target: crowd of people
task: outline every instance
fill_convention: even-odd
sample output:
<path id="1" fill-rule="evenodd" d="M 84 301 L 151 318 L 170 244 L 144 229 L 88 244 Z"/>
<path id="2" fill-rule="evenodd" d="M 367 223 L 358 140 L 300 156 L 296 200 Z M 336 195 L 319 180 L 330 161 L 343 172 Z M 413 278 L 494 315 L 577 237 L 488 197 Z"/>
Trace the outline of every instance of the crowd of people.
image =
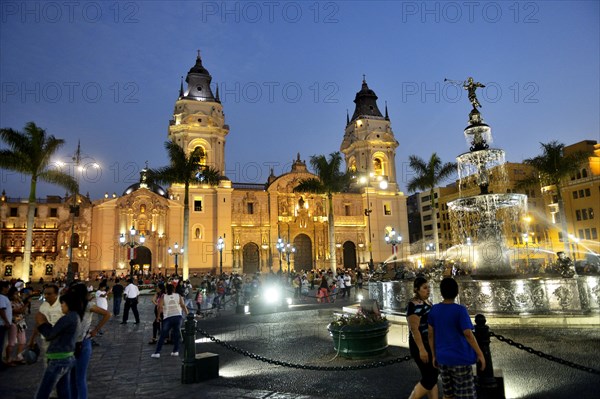
<path id="1" fill-rule="evenodd" d="M 25 284 L 20 280 L 4 281 L 0 282 L 0 348 L 8 336 L 0 369 L 22 365 L 32 360 L 23 356 L 29 350 L 37 349 L 36 354 L 41 353 L 44 359 L 44 372 L 35 394 L 35 398 L 49 398 L 55 390 L 55 396 L 62 398 L 87 398 L 87 371 L 92 351 L 92 339 L 101 332 L 101 328 L 110 318 L 111 314 L 106 310 L 107 300 L 103 303 L 102 299 L 92 301 L 88 288 L 83 282 L 74 282 L 61 288 L 57 285 L 52 283 L 44 285 L 41 293 L 34 291 L 30 284 Z M 43 301 L 34 317 L 35 325 L 28 328 L 24 315 L 31 312 L 31 299 L 41 294 Z M 105 284 L 98 292 L 97 297 L 101 298 Z M 94 324 L 94 314 L 100 315 Z"/>
<path id="2" fill-rule="evenodd" d="M 113 317 L 122 319 L 121 324 L 128 323 L 130 311 L 138 325 L 141 321 L 137 307 L 142 285 L 153 287 L 154 318 L 150 344 L 156 346 L 151 358 L 159 359 L 164 343 L 173 343 L 172 356 L 179 356 L 183 317 L 191 311 L 199 314 L 208 309 L 220 309 L 233 300 L 238 304 L 247 304 L 262 293 L 264 287 L 276 284 L 285 289 L 298 300 L 325 303 L 352 298 L 358 294 L 369 277 L 360 270 L 338 269 L 336 275 L 330 270 L 314 270 L 286 273 L 282 271 L 244 275 L 225 273 L 218 275 L 193 273 L 188 280 L 176 275 L 123 276 L 125 281 L 117 274 L 95 276 L 96 285 L 80 281 L 44 284 L 40 293 L 36 291 L 31 283 L 24 284 L 22 280 L 0 281 L 0 348 L 2 352 L 0 370 L 26 364 L 25 349 L 40 347 L 39 352 L 44 361 L 44 372 L 36 392 L 35 398 L 48 398 L 52 395 L 62 398 L 87 398 L 87 375 L 95 337 L 102 335 L 102 327 Z M 442 262 L 423 274 L 413 276 L 414 296 L 408 303 L 406 313 L 409 330 L 409 350 L 421 373 L 421 379 L 415 386 L 410 398 L 438 398 L 438 377 L 441 376 L 444 397 L 473 397 L 475 391 L 471 366 L 477 362 L 481 370 L 485 368 L 485 360 L 472 332 L 473 326 L 465 307 L 454 302 L 458 294 L 458 285 L 451 275 L 441 279 L 440 289 L 444 301 L 434 306 L 429 300 L 431 289 L 428 279 L 445 270 Z M 42 302 L 34 317 L 35 325 L 28 327 L 24 317 L 31 312 L 31 300 L 39 296 Z M 571 268 L 573 263 L 564 256 L 562 261 Z M 109 311 L 109 298 L 113 299 L 112 315 Z M 403 278 L 407 278 L 409 270 L 403 269 Z"/>
<path id="3" fill-rule="evenodd" d="M 36 291 L 31 283 L 24 284 L 23 280 L 0 281 L 0 343 L 7 343 L 2 348 L 0 370 L 28 363 L 23 355 L 28 349 L 38 348 L 39 357 L 44 359 L 45 371 L 36 393 L 36 398 L 47 398 L 52 395 L 64 398 L 87 398 L 87 371 L 94 345 L 101 345 L 95 338 L 103 334 L 102 328 L 112 317 L 121 319 L 121 324 L 127 324 L 131 313 L 136 324 L 140 323 L 138 304 L 141 286 L 154 288 L 152 302 L 154 309 L 152 336 L 149 343 L 156 346 L 152 358 L 158 358 L 165 343 L 173 343 L 172 356 L 179 356 L 180 331 L 184 316 L 189 312 L 200 314 L 204 311 L 223 308 L 229 303 L 246 304 L 262 294 L 264 287 L 276 284 L 299 301 L 312 301 L 322 303 L 351 298 L 353 287 L 358 292 L 362 289 L 363 273 L 359 270 L 338 270 L 337 276 L 330 270 L 310 270 L 290 273 L 280 272 L 256 273 L 249 275 L 240 275 L 236 273 L 225 273 L 218 275 L 193 273 L 186 281 L 176 275 L 165 276 L 161 274 L 124 276 L 114 272 L 109 275 L 101 273 L 93 278 L 69 283 L 61 278 L 38 284 L 40 290 Z M 28 327 L 25 318 L 26 314 L 31 314 L 31 301 L 36 297 L 42 302 L 34 318 L 36 324 Z M 112 314 L 109 310 L 109 298 L 112 298 Z"/>

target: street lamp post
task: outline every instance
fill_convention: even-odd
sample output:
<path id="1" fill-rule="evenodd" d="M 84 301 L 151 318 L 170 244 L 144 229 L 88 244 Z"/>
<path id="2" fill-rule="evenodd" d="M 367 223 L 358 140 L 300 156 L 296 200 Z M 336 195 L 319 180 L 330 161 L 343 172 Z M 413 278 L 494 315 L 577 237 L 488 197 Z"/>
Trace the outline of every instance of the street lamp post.
<path id="1" fill-rule="evenodd" d="M 282 272 L 282 252 L 284 252 L 285 248 L 285 243 L 283 239 L 282 238 L 278 238 L 276 245 L 276 249 L 278 250 L 279 254 L 279 271 Z"/>
<path id="2" fill-rule="evenodd" d="M 397 254 L 396 246 L 402 243 L 402 236 L 396 233 L 394 228 L 392 228 L 389 233 L 386 233 L 384 238 L 387 244 L 390 244 L 392 247 L 392 253 L 395 257 Z M 402 259 L 402 254 L 401 257 Z"/>
<path id="3" fill-rule="evenodd" d="M 119 241 L 122 246 L 129 246 L 128 253 L 128 258 L 130 261 L 130 276 L 133 277 L 133 262 L 136 256 L 135 253 L 135 248 L 144 244 L 145 240 L 145 234 L 140 234 L 139 241 L 138 243 L 135 239 L 137 232 L 133 224 L 129 232 L 129 242 L 124 233 L 120 234 Z"/>
<path id="4" fill-rule="evenodd" d="M 178 276 L 178 256 L 183 254 L 184 253 L 184 249 L 183 247 L 179 248 L 179 246 L 177 242 L 175 242 L 173 249 L 169 246 L 167 251 L 169 255 L 174 256 L 175 262 L 175 275 Z"/>
<path id="5" fill-rule="evenodd" d="M 220 275 L 224 274 L 223 273 L 223 262 L 222 255 L 225 244 L 223 239 L 221 236 L 218 238 L 217 245 L 217 249 L 219 252 L 219 261 Z"/>
<path id="6" fill-rule="evenodd" d="M 370 177 L 364 176 L 360 178 L 360 183 L 365 184 L 365 188 L 367 200 L 367 206 L 364 210 L 365 217 L 367 215 L 368 239 L 367 244 L 369 252 L 369 269 L 374 271 L 374 266 L 372 248 L 371 235 L 372 235 L 371 231 L 371 227 L 370 216 L 372 212 L 372 209 L 370 209 L 369 188 L 370 188 Z"/>
<path id="7" fill-rule="evenodd" d="M 426 250 L 430 255 L 431 253 L 431 252 L 435 251 L 435 244 L 431 243 L 428 243 L 426 246 Z M 433 256 L 435 259 L 435 254 Z"/>
<path id="8" fill-rule="evenodd" d="M 73 267 L 73 255 L 75 231 L 75 218 L 79 216 L 78 193 L 73 192 L 72 205 L 70 205 L 71 223 L 72 221 L 71 229 L 71 233 L 69 245 L 67 272 L 66 278 L 67 280 L 67 284 L 73 281 L 74 276 Z M 72 158 L 74 165 L 74 177 L 78 183 L 79 181 L 79 174 L 83 172 L 84 168 L 80 166 L 81 160 L 81 152 L 80 143 L 78 142 L 77 150 L 76 151 Z M 96 162 L 90 164 L 94 168 L 100 168 Z M 62 161 L 57 163 L 61 167 L 65 165 Z M 77 248 L 80 243 L 77 242 Z"/>
<path id="9" fill-rule="evenodd" d="M 290 255 L 295 252 L 296 249 L 295 248 L 293 244 L 288 243 L 286 244 L 285 245 L 285 249 L 284 249 L 286 256 L 288 271 L 288 280 L 290 277 Z"/>

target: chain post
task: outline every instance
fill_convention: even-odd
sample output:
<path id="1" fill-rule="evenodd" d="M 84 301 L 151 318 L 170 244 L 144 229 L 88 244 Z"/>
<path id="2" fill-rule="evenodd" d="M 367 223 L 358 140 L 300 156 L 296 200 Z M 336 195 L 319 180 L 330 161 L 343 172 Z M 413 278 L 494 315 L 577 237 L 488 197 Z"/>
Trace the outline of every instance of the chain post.
<path id="1" fill-rule="evenodd" d="M 245 313 L 245 306 L 242 304 L 240 304 L 240 294 L 239 289 L 236 289 L 236 314 L 241 314 Z"/>
<path id="2" fill-rule="evenodd" d="M 196 321 L 193 313 L 189 312 L 184 323 L 183 335 L 184 353 L 184 358 L 182 362 L 182 372 L 181 377 L 183 385 L 197 382 L 196 363 L 195 337 L 196 329 Z"/>
<path id="3" fill-rule="evenodd" d="M 479 384 L 486 387 L 496 387 L 496 382 L 493 371 L 493 365 L 490 347 L 490 335 L 489 326 L 487 326 L 485 316 L 481 314 L 476 314 L 475 321 L 476 325 L 474 330 L 474 334 L 478 344 L 484 356 L 486 364 L 486 368 L 482 371 L 478 366 L 477 371 L 477 375 Z"/>
<path id="4" fill-rule="evenodd" d="M 477 366 L 477 383 L 479 396 L 483 397 L 496 399 L 505 398 L 504 389 L 504 382 L 502 376 L 496 377 L 494 375 L 494 370 L 490 347 L 490 330 L 486 323 L 486 317 L 482 314 L 477 314 L 475 317 L 475 325 L 474 334 L 478 344 L 484 356 L 486 366 L 484 370 L 481 370 L 479 366 Z"/>

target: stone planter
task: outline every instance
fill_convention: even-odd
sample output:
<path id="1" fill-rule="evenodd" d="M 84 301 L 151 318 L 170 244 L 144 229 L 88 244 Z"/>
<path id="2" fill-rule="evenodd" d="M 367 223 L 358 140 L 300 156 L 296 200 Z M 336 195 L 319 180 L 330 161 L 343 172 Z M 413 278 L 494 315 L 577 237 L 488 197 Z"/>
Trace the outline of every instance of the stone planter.
<path id="1" fill-rule="evenodd" d="M 333 339 L 335 350 L 340 356 L 353 359 L 358 359 L 371 357 L 379 355 L 386 351 L 388 346 L 387 335 L 389 328 L 389 322 L 385 321 L 380 323 L 367 325 L 353 325 L 337 326 L 329 323 L 328 330 Z"/>

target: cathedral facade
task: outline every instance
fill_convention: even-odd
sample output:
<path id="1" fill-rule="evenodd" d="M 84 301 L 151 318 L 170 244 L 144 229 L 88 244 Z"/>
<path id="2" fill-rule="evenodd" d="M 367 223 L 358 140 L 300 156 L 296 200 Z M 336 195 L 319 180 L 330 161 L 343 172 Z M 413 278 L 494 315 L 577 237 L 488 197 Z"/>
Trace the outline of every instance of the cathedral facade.
<path id="1" fill-rule="evenodd" d="M 325 195 L 294 192 L 295 187 L 303 180 L 316 177 L 298 154 L 289 171 L 277 177 L 272 173 L 264 184 L 233 182 L 223 175 L 216 186 L 200 179 L 189 187 L 189 242 L 182 254 L 184 219 L 184 186 L 176 183 L 165 189 L 147 179 L 146 169 L 141 172 L 140 182 L 125 189 L 122 195 L 91 201 L 77 217 L 68 213 L 69 199 L 58 201 L 57 207 L 64 210 L 36 214 L 36 225 L 53 226 L 50 239 L 55 245 L 32 255 L 31 279 L 67 272 L 68 259 L 64 249 L 69 246 L 69 227 L 80 237 L 85 237 L 86 254 L 74 259 L 76 271 L 83 276 L 106 272 L 127 273 L 131 267 L 136 272 L 172 274 L 177 264 L 181 275 L 185 258 L 189 272 L 231 272 L 246 273 L 295 270 L 328 269 L 332 266 L 330 248 L 335 248 L 336 266 L 344 268 L 366 267 L 372 260 L 374 264 L 390 259 L 393 250 L 384 240 L 385 234 L 393 229 L 408 240 L 406 197 L 399 190 L 396 178 L 395 151 L 398 146 L 386 109 L 383 115 L 378 107 L 376 95 L 363 78 L 361 90 L 356 94 L 354 115 L 348 116 L 340 149 L 348 168 L 357 177 L 348 192 L 333 194 L 335 245 L 330 246 L 327 199 Z M 182 147 L 188 155 L 195 150 L 200 156 L 199 164 L 225 172 L 225 144 L 229 133 L 218 91 L 214 94 L 211 88 L 212 77 L 198 56 L 180 89 L 168 130 L 168 139 Z M 16 229 L 22 230 L 26 217 L 22 211 L 14 212 L 9 201 L 0 203 L 2 224 L 0 273 L 10 277 L 20 265 L 23 247 L 14 244 Z M 85 252 L 74 243 L 73 256 Z M 280 252 L 282 243 L 295 252 Z"/>

